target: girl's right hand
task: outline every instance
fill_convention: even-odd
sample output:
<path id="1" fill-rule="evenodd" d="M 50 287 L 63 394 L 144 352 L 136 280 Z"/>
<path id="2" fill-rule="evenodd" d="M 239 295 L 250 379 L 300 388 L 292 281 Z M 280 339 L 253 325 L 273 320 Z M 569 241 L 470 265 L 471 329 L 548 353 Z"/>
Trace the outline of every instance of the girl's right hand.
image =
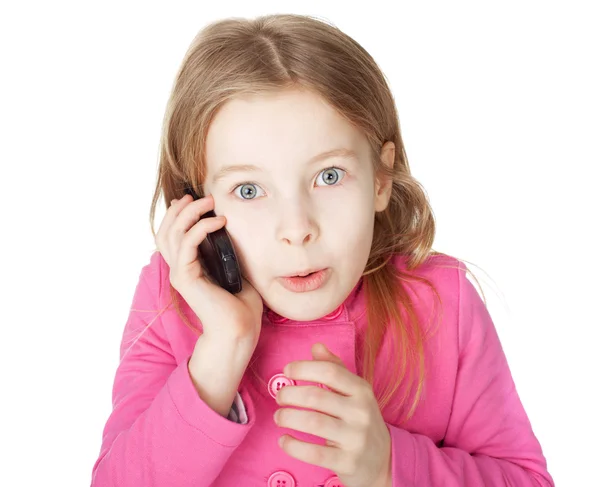
<path id="1" fill-rule="evenodd" d="M 155 242 L 161 254 L 169 266 L 171 284 L 185 300 L 201 321 L 203 328 L 203 335 L 218 340 L 234 340 L 256 346 L 260 332 L 263 304 L 261 296 L 246 279 L 242 279 L 242 290 L 234 295 L 212 282 L 205 276 L 199 260 L 201 256 L 198 246 L 205 238 L 207 234 L 224 226 L 226 221 L 224 216 L 211 217 L 200 219 L 201 215 L 214 208 L 214 202 L 212 194 L 194 201 L 189 194 L 178 200 L 173 200 L 164 217 L 155 238 Z"/>

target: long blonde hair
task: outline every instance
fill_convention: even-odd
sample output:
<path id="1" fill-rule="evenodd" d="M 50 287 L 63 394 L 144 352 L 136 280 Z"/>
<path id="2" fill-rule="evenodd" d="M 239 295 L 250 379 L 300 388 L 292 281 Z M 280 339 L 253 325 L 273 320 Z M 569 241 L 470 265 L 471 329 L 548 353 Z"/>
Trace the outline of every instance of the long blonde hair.
<path id="1" fill-rule="evenodd" d="M 363 339 L 362 376 L 373 385 L 375 361 L 386 331 L 391 331 L 399 348 L 389 369 L 397 371 L 377 398 L 381 408 L 385 408 L 405 377 L 409 385 L 397 406 L 406 404 L 409 390 L 416 391 L 405 419 L 409 419 L 415 411 L 424 383 L 424 342 L 427 337 L 418 322 L 412 302 L 402 283 L 411 279 L 428 284 L 441 304 L 439 295 L 431 282 L 410 272 L 432 256 L 440 253 L 431 249 L 435 233 L 434 216 L 424 190 L 411 174 L 401 135 L 395 103 L 386 79 L 373 59 L 357 42 L 334 26 L 314 17 L 292 14 L 263 15 L 254 19 L 230 18 L 216 21 L 203 28 L 194 39 L 185 55 L 173 85 L 163 122 L 158 176 L 150 213 L 150 223 L 153 236 L 156 205 L 162 191 L 167 208 L 171 200 L 183 196 L 185 183 L 191 184 L 198 195 L 203 196 L 202 188 L 205 172 L 205 143 L 210 122 L 223 104 L 239 95 L 257 94 L 292 88 L 307 89 L 322 97 L 350 123 L 362 130 L 370 143 L 375 174 L 392 177 L 393 182 L 391 198 L 386 210 L 375 215 L 373 244 L 363 278 L 368 306 L 368 325 Z M 389 168 L 380 160 L 380 151 L 385 141 L 392 141 L 396 146 L 393 168 Z M 398 253 L 408 255 L 407 272 L 398 271 L 389 261 Z M 177 291 L 170 285 L 172 301 L 180 317 L 195 333 L 200 333 L 185 317 L 178 304 Z M 406 323 L 401 314 L 401 309 L 407 313 Z"/>

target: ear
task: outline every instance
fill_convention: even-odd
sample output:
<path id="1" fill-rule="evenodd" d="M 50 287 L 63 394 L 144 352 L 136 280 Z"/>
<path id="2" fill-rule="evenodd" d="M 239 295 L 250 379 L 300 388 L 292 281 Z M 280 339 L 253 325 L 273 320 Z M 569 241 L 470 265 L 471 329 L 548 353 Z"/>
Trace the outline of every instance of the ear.
<path id="1" fill-rule="evenodd" d="M 375 190 L 375 199 L 374 204 L 375 210 L 377 213 L 386 209 L 391 195 L 392 185 L 392 179 L 382 174 L 380 175 L 376 175 Z M 391 141 L 387 141 L 383 146 L 381 150 L 380 157 L 383 164 L 390 168 L 393 168 L 395 153 L 395 144 Z"/>

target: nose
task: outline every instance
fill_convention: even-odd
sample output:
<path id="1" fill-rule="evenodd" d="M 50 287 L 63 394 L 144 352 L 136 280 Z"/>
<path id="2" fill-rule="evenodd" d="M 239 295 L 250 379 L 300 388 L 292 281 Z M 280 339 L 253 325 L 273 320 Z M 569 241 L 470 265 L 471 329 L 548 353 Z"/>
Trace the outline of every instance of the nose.
<path id="1" fill-rule="evenodd" d="M 297 202 L 284 204 L 280 209 L 279 222 L 277 230 L 277 240 L 289 245 L 298 246 L 304 246 L 317 240 L 319 236 L 318 226 L 310 210 L 305 203 Z"/>

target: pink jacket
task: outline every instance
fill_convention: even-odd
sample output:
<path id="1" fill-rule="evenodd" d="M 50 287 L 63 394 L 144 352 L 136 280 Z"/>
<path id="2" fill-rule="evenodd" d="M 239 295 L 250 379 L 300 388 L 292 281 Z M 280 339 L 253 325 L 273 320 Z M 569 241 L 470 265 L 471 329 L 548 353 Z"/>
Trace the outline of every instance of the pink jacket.
<path id="1" fill-rule="evenodd" d="M 172 307 L 155 319 L 157 311 L 169 303 L 169 267 L 157 250 L 141 272 L 120 349 L 121 361 L 116 371 L 112 393 L 113 409 L 104 428 L 99 456 L 93 467 L 91 487 L 164 487 L 203 486 L 226 487 L 331 487 L 340 485 L 333 472 L 290 458 L 276 443 L 284 432 L 301 439 L 324 444 L 319 438 L 276 426 L 272 420 L 277 405 L 271 393 L 287 378 L 278 376 L 289 361 L 311 359 L 310 347 L 318 340 L 326 344 L 355 373 L 361 369 L 356 357 L 355 338 L 366 325 L 365 295 L 361 280 L 336 312 L 313 322 L 292 322 L 265 309 L 255 363 L 260 381 L 248 370 L 240 385 L 242 423 L 247 413 L 247 424 L 240 424 L 233 413 L 228 420 L 209 408 L 197 394 L 186 367 L 198 337 L 184 325 Z M 425 344 L 427 371 L 424 394 L 414 416 L 400 427 L 398 415 L 384 408 L 383 414 L 392 438 L 393 487 L 555 486 L 516 389 L 494 325 L 475 287 L 467 280 L 463 262 L 460 270 L 442 267 L 449 264 L 456 266 L 460 262 L 449 256 L 434 256 L 414 273 L 434 281 L 443 303 L 443 317 L 436 334 Z M 413 282 L 409 290 L 421 322 L 429 323 L 434 299 L 426 286 Z M 388 372 L 389 345 L 387 341 L 376 365 L 381 377 Z M 183 310 L 192 323 L 200 324 L 187 304 Z M 399 254 L 393 261 L 396 266 L 405 267 L 406 257 Z"/>

